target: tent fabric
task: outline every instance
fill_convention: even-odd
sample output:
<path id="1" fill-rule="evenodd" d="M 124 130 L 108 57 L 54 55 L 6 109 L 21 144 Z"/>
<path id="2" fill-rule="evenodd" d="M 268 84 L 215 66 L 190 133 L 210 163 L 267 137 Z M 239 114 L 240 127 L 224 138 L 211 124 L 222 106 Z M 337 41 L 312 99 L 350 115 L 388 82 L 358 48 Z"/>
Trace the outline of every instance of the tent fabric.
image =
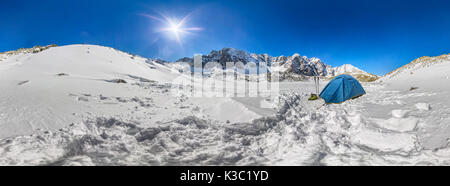
<path id="1" fill-rule="evenodd" d="M 351 99 L 362 95 L 366 93 L 365 91 L 359 82 L 353 77 L 349 75 L 345 74 L 336 77 L 327 84 L 320 94 L 319 97 L 325 100 L 326 103 L 341 103 L 349 99 Z"/>

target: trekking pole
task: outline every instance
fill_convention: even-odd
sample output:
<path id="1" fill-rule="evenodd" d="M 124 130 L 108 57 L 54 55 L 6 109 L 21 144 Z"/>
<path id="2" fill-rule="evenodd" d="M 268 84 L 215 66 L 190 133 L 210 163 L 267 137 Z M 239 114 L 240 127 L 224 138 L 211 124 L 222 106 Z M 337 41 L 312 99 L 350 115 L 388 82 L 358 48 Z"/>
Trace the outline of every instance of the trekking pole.
<path id="1" fill-rule="evenodd" d="M 317 76 L 314 76 L 315 90 L 316 96 L 317 94 Z"/>
<path id="2" fill-rule="evenodd" d="M 319 95 L 320 91 L 320 79 L 318 76 L 317 85 L 317 95 Z"/>
<path id="3" fill-rule="evenodd" d="M 319 80 L 318 76 L 316 76 L 314 77 L 315 81 L 315 87 L 316 95 L 319 95 L 319 86 L 318 88 L 319 84 Z"/>

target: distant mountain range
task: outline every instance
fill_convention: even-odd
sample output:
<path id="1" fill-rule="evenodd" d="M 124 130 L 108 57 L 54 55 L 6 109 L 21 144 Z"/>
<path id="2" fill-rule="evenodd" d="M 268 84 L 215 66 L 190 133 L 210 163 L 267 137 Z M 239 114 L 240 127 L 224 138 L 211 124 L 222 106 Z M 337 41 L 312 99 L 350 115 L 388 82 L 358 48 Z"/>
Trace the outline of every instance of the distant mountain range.
<path id="1" fill-rule="evenodd" d="M 296 54 L 289 56 L 282 56 L 274 57 L 267 54 L 255 54 L 233 48 L 224 48 L 218 51 L 214 50 L 208 54 L 202 56 L 202 63 L 204 64 L 210 62 L 217 62 L 224 67 L 226 62 L 242 62 L 243 64 L 247 64 L 253 62 L 257 64 L 266 63 L 269 67 L 269 71 L 280 71 L 282 80 L 302 80 L 307 79 L 312 76 L 333 77 L 342 74 L 349 74 L 354 76 L 361 81 L 375 81 L 379 77 L 375 75 L 364 71 L 352 65 L 347 64 L 337 67 L 333 67 L 324 63 L 319 59 L 314 57 L 310 58 Z M 175 62 L 185 62 L 193 64 L 193 58 L 187 57 L 183 57 Z"/>

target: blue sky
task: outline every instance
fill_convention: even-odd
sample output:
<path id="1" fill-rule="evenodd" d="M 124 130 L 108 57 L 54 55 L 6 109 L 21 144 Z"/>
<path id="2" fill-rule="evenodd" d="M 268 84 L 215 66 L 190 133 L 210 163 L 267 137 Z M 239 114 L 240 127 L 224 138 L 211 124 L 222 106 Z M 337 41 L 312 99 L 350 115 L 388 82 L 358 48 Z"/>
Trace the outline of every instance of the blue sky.
<path id="1" fill-rule="evenodd" d="M 146 57 L 173 60 L 187 56 L 191 57 L 195 54 L 205 54 L 224 47 L 232 47 L 256 53 L 266 53 L 274 56 L 298 53 L 310 57 L 316 57 L 333 66 L 349 63 L 375 74 L 382 75 L 418 57 L 439 55 L 450 52 L 450 1 L 441 0 L 407 1 L 399 0 L 347 1 L 317 0 L 313 1 L 263 0 L 227 0 L 217 1 L 195 0 L 156 0 L 152 1 L 138 0 L 117 0 L 113 1 L 101 0 L 44 0 L 40 1 L 30 0 L 2 0 L 0 10 L 0 51 L 4 51 L 56 43 L 62 45 L 84 43 L 108 46 Z M 204 29 L 192 31 L 188 34 L 181 34 L 181 45 L 175 38 L 173 33 L 157 31 L 168 25 L 142 15 L 163 16 L 180 20 L 186 15 L 190 15 L 184 27 L 200 27 Z"/>

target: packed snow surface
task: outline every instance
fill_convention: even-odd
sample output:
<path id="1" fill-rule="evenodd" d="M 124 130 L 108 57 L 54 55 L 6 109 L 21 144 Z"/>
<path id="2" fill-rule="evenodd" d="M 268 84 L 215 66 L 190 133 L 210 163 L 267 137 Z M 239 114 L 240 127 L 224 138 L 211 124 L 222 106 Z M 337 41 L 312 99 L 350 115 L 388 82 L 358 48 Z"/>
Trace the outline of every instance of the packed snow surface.
<path id="1" fill-rule="evenodd" d="M 450 59 L 413 71 L 402 71 L 391 77 L 386 76 L 375 82 L 362 84 L 368 94 L 339 104 L 324 105 L 322 100 L 308 101 L 309 94 L 314 91 L 314 82 L 280 82 L 280 94 L 273 99 L 245 97 L 204 97 L 172 96 L 169 90 L 174 79 L 182 76 L 166 66 L 138 56 L 133 56 L 110 48 L 90 45 L 72 45 L 60 47 L 53 47 L 40 52 L 9 55 L 0 54 L 0 165 L 450 165 L 450 149 L 448 145 L 450 137 L 450 90 L 449 85 Z M 189 87 L 181 87 L 181 91 L 190 92 Z M 321 82 L 322 89 L 327 82 Z"/>

